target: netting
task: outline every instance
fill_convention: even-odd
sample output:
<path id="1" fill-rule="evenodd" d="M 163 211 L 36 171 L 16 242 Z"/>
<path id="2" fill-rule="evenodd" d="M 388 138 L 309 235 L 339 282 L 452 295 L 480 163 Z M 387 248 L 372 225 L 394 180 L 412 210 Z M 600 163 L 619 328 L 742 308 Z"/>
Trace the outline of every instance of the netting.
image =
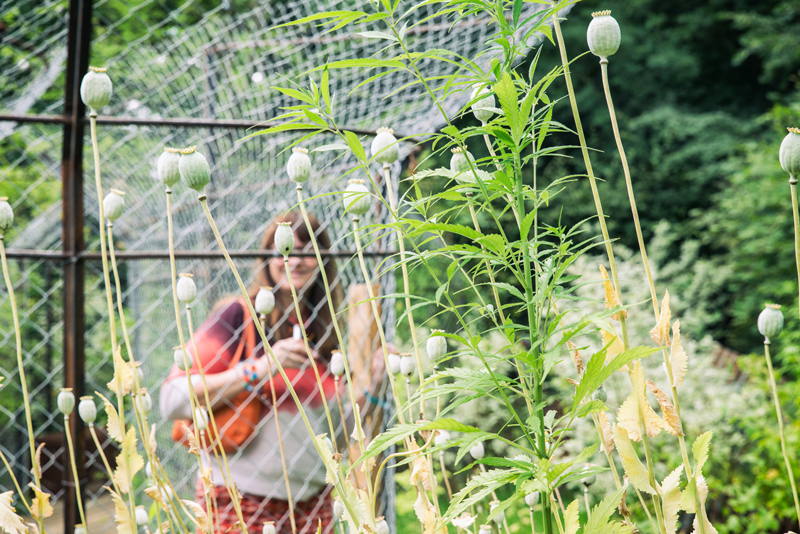
<path id="1" fill-rule="evenodd" d="M 209 204 L 229 249 L 255 250 L 271 218 L 295 205 L 294 186 L 283 171 L 287 155 L 281 151 L 301 134 L 290 132 L 240 141 L 249 132 L 243 128 L 158 125 L 160 119 L 267 121 L 295 102 L 273 88 L 314 68 L 341 59 L 386 55 L 382 41 L 362 38 L 347 28 L 327 33 L 312 24 L 271 30 L 275 25 L 319 12 L 341 9 L 374 9 L 366 2 L 331 0 L 325 2 L 287 1 L 261 4 L 205 1 L 103 0 L 94 3 L 94 30 L 91 48 L 91 64 L 109 66 L 115 95 L 103 115 L 152 121 L 154 125 L 100 124 L 99 139 L 104 188 L 116 187 L 126 192 L 126 213 L 115 224 L 116 249 L 133 256 L 168 250 L 163 186 L 155 180 L 155 161 L 165 146 L 198 145 L 211 164 L 212 181 L 208 189 Z M 61 124 L 0 122 L 0 193 L 9 196 L 19 223 L 5 238 L 9 249 L 38 249 L 27 257 L 15 256 L 11 267 L 23 320 L 23 350 L 37 438 L 47 444 L 42 462 L 49 490 L 58 502 L 70 488 L 63 488 L 63 422 L 53 406 L 63 378 L 62 344 L 64 304 L 61 255 Z M 0 112 L 7 115 L 63 113 L 68 0 L 31 3 L 0 1 L 1 70 Z M 157 254 L 120 260 L 124 303 L 136 359 L 142 362 L 145 385 L 156 399 L 172 364 L 172 347 L 177 344 L 168 260 Z M 374 71 L 338 70 L 330 72 L 336 119 L 343 128 L 367 131 L 390 125 L 399 134 L 437 131 L 445 123 L 419 83 L 395 92 L 414 80 L 409 72 L 396 72 L 350 94 L 350 90 Z M 359 322 L 370 322 L 369 309 L 348 310 L 363 289 L 363 278 L 349 251 L 356 249 L 338 196 L 328 194 L 345 188 L 344 174 L 355 162 L 334 152 L 313 153 L 314 172 L 305 189 L 309 211 L 318 217 L 330 236 L 339 275 L 334 281 L 348 296 L 340 309 L 346 332 L 360 331 L 365 338 L 354 343 L 370 354 L 377 341 Z M 22 486 L 32 480 L 10 314 L 0 313 L 0 360 L 5 386 L 0 393 L 0 449 L 12 463 Z M 100 261 L 85 261 L 86 392 L 106 392 L 112 372 L 108 323 Z M 406 33 L 410 52 L 443 47 L 485 65 L 498 54 L 485 43 L 493 30 L 481 18 L 469 17 L 456 22 L 434 17 Z M 192 310 L 196 324 L 210 316 L 215 304 L 235 294 L 238 288 L 225 262 L 216 257 L 179 258 L 178 272 L 194 272 L 201 293 Z M 216 251 L 216 245 L 193 192 L 180 189 L 173 195 L 176 249 L 186 252 Z M 157 423 L 159 452 L 181 497 L 192 498 L 197 472 L 191 457 L 169 437 L 172 423 L 159 416 L 157 406 L 150 418 Z M 87 500 L 98 516 L 89 520 L 93 533 L 113 529 L 113 507 L 101 487 L 105 477 L 96 450 L 86 455 L 91 481 L 86 487 Z M 99 229 L 90 140 L 84 139 L 84 201 L 87 251 L 99 251 Z M 384 234 L 370 242 L 369 268 L 375 272 L 394 242 Z M 426 76 L 451 74 L 459 67 L 427 59 L 417 65 Z M 393 483 L 390 475 L 383 486 L 381 511 L 393 525 Z M 455 116 L 469 99 L 468 89 L 439 103 L 450 116 Z M 253 278 L 254 259 L 241 257 L 235 261 L 248 284 Z M 395 320 L 392 302 L 385 302 L 383 320 L 391 339 Z M 364 220 L 377 223 L 387 222 L 387 214 L 377 202 Z M 385 413 L 368 432 L 375 435 L 392 417 Z M 394 278 L 383 276 L 381 292 L 394 292 Z M 407 141 L 401 148 L 401 163 L 412 152 L 414 145 Z M 434 15 L 435 5 L 419 9 L 418 19 Z M 4 470 L 0 476 L 4 491 L 12 486 Z M 0 292 L 0 309 L 8 310 L 7 294 Z M 333 143 L 333 136 L 319 136 L 314 144 Z M 525 3 L 525 17 L 540 7 Z M 396 163 L 391 173 L 397 178 L 402 166 Z"/>

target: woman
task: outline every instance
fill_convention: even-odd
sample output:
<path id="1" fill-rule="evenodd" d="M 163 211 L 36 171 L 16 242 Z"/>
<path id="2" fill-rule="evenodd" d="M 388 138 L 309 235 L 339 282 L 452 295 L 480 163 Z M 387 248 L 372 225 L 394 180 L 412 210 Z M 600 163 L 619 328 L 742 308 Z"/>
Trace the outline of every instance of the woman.
<path id="1" fill-rule="evenodd" d="M 231 476 L 242 496 L 242 510 L 249 534 L 259 534 L 265 522 L 274 520 L 278 533 L 291 533 L 287 494 L 269 378 L 270 358 L 264 356 L 264 348 L 242 298 L 225 302 L 196 332 L 197 356 L 202 363 L 213 411 L 236 404 L 243 398 L 247 399 L 241 406 L 257 406 L 254 429 L 233 454 L 228 454 Z M 335 394 L 335 380 L 327 369 L 336 340 L 317 260 L 312 256 L 292 255 L 289 260 L 291 280 L 287 277 L 282 257 L 277 256 L 257 266 L 249 297 L 253 302 L 260 287 L 274 287 L 275 309 L 266 319 L 265 331 L 269 343 L 303 404 L 316 434 L 329 433 L 329 426 L 316 378 L 303 340 L 296 335 L 299 327 L 289 284 L 293 284 L 301 303 L 301 311 L 339 442 L 344 439 Z M 284 381 L 273 367 L 278 416 L 298 534 L 314 534 L 321 520 L 323 532 L 333 531 L 330 488 L 325 482 L 325 469 Z M 160 403 L 162 415 L 173 420 L 191 419 L 189 391 L 185 373 L 174 367 L 162 388 Z M 223 534 L 238 521 L 223 481 L 223 471 L 217 463 L 206 458 L 203 463 L 211 466 L 218 509 L 216 532 Z M 308 251 L 311 247 L 305 224 L 296 212 L 275 219 L 266 230 L 261 243 L 262 249 L 274 249 L 274 237 L 278 222 L 289 222 L 294 230 L 296 251 Z M 366 381 L 369 387 L 357 389 L 357 401 L 363 414 L 375 407 L 366 400 L 381 397 L 384 358 L 377 352 L 371 359 L 372 379 Z M 310 222 L 321 248 L 330 249 L 330 240 L 316 219 L 310 215 Z M 203 386 L 196 362 L 189 372 L 200 403 L 205 406 Z M 330 259 L 324 267 L 329 282 L 337 280 L 336 264 Z M 341 284 L 336 284 L 332 291 L 334 308 L 338 310 L 343 294 Z M 205 508 L 205 492 L 198 478 L 197 501 Z M 347 399 L 343 380 L 340 388 L 343 399 Z M 225 430 L 222 426 L 220 432 L 225 442 Z M 188 353 L 196 354 L 190 344 Z M 345 413 L 353 415 L 348 405 Z M 346 427 L 352 430 L 352 420 Z"/>

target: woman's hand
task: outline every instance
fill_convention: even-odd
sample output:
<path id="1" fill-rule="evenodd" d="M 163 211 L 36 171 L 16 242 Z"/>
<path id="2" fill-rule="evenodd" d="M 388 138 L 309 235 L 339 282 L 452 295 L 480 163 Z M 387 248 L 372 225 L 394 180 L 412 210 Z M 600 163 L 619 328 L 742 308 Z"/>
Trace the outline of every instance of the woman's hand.
<path id="1" fill-rule="evenodd" d="M 370 383 L 366 389 L 369 393 L 376 396 L 382 392 L 384 379 L 386 372 L 385 360 L 382 347 L 378 347 L 371 357 L 370 362 L 370 368 L 371 378 Z M 397 351 L 396 347 L 391 343 L 387 343 L 387 354 L 396 353 Z"/>
<path id="2" fill-rule="evenodd" d="M 308 360 L 308 354 L 306 351 L 304 341 L 300 339 L 288 338 L 276 342 L 272 347 L 274 353 L 284 368 L 290 368 L 299 369 L 303 367 Z M 257 360 L 257 372 L 261 380 L 268 375 L 268 366 L 273 365 L 272 358 L 266 355 Z M 318 356 L 314 350 L 313 357 Z"/>

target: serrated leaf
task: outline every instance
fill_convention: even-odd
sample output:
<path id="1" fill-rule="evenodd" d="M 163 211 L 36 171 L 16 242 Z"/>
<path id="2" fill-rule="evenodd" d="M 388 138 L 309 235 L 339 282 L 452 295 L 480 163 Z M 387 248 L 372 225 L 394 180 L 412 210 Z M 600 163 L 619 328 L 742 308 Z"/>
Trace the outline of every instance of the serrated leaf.
<path id="1" fill-rule="evenodd" d="M 613 493 L 605 498 L 593 508 L 584 529 L 583 534 L 599 534 L 608 523 L 610 516 L 616 508 L 625 491 L 626 487 L 621 487 Z"/>
<path id="2" fill-rule="evenodd" d="M 195 515 L 193 519 L 200 532 L 207 532 L 209 529 L 209 519 L 207 514 L 200 505 L 193 501 L 189 500 L 184 500 L 180 501 Z"/>
<path id="3" fill-rule="evenodd" d="M 606 452 L 610 454 L 614 449 L 613 431 L 607 415 L 605 412 L 600 412 L 598 415 L 599 422 L 602 433 L 603 444 Z"/>
<path id="4" fill-rule="evenodd" d="M 622 461 L 623 467 L 626 474 L 631 482 L 639 491 L 648 493 L 652 495 L 656 495 L 656 491 L 650 484 L 648 473 L 646 469 L 639 459 L 625 429 L 617 424 L 614 428 L 614 440 Z"/>
<path id="5" fill-rule="evenodd" d="M 717 530 L 704 515 L 704 520 L 705 526 L 704 530 L 705 534 L 718 534 Z M 699 514 L 695 516 L 693 523 L 693 529 L 694 529 L 692 534 L 697 534 L 700 532 L 699 527 Z"/>
<path id="6" fill-rule="evenodd" d="M 120 495 L 110 488 L 106 487 L 111 495 L 115 508 L 115 514 L 114 518 L 116 523 L 117 534 L 134 534 L 130 512 L 124 502 Z"/>
<path id="7" fill-rule="evenodd" d="M 577 498 L 566 508 L 564 516 L 564 528 L 565 534 L 577 534 L 578 529 L 580 528 L 579 517 L 579 507 L 578 509 L 579 502 Z"/>
<path id="8" fill-rule="evenodd" d="M 618 355 L 605 365 L 605 351 L 603 350 L 593 355 L 587 365 L 580 383 L 577 388 L 573 403 L 573 411 L 587 395 L 595 390 L 613 373 L 631 361 L 646 357 L 658 350 L 658 348 L 638 346 L 630 349 Z"/>
<path id="9" fill-rule="evenodd" d="M 366 153 L 359 139 L 356 134 L 350 131 L 344 131 L 347 143 L 353 153 L 359 161 L 367 161 Z"/>
<path id="10" fill-rule="evenodd" d="M 578 376 L 579 376 L 583 373 L 584 367 L 582 358 L 575 344 L 568 340 L 567 344 L 576 369 Z"/>
<path id="11" fill-rule="evenodd" d="M 41 513 L 41 517 L 47 518 L 53 515 L 54 511 L 53 507 L 50 502 L 51 495 L 41 490 L 34 483 L 29 483 L 29 487 L 31 487 L 34 493 L 34 497 L 31 501 L 31 510 L 33 518 L 38 518 Z"/>
<path id="12" fill-rule="evenodd" d="M 603 346 L 607 346 L 606 353 L 606 360 L 611 361 L 616 356 L 620 354 L 624 351 L 624 346 L 620 337 L 614 332 L 609 332 L 604 329 L 601 329 L 602 342 Z M 628 371 L 627 365 L 619 369 L 624 371 Z M 613 326 L 609 324 L 612 330 L 614 330 Z"/>
<path id="13" fill-rule="evenodd" d="M 108 389 L 114 392 L 118 397 L 126 395 L 130 393 L 133 386 L 133 371 L 129 363 L 124 360 L 121 355 L 121 346 L 118 345 L 115 350 L 113 358 L 114 372 L 112 380 L 106 384 Z"/>
<path id="14" fill-rule="evenodd" d="M 122 434 L 122 422 L 116 410 L 111 402 L 101 394 L 97 393 L 103 401 L 108 420 L 106 429 L 110 437 L 120 443 L 123 441 L 124 437 Z"/>
<path id="15" fill-rule="evenodd" d="M 647 381 L 646 383 L 649 389 L 655 394 L 664 415 L 663 426 L 666 431 L 676 436 L 683 436 L 681 421 L 675 409 L 667 395 L 652 381 Z"/>
<path id="16" fill-rule="evenodd" d="M 121 493 L 128 493 L 131 488 L 131 482 L 135 474 L 144 467 L 144 459 L 138 454 L 137 447 L 137 442 L 135 429 L 131 427 L 127 432 L 116 460 L 117 465 L 112 477 L 112 479 Z"/>
<path id="17" fill-rule="evenodd" d="M 0 494 L 0 527 L 8 534 L 26 534 L 28 529 L 17 514 L 12 504 L 14 496 L 14 491 L 8 491 Z"/>
<path id="18" fill-rule="evenodd" d="M 673 336 L 670 354 L 670 364 L 673 376 L 673 387 L 677 387 L 682 384 L 688 368 L 688 359 L 685 351 L 681 344 L 680 335 L 680 323 L 676 320 L 672 328 Z"/>
<path id="19" fill-rule="evenodd" d="M 646 398 L 644 388 L 644 376 L 641 364 L 639 360 L 634 366 L 632 372 L 634 383 L 634 390 L 619 409 L 617 416 L 617 424 L 623 427 L 633 441 L 641 441 L 641 424 L 643 415 L 647 435 L 653 437 L 659 434 L 663 427 L 663 421 L 653 410 Z"/>
<path id="20" fill-rule="evenodd" d="M 700 477 L 702 474 L 702 469 L 708 458 L 710 445 L 713 433 L 712 431 L 707 431 L 696 439 L 692 446 L 692 450 L 695 463 L 694 473 L 696 477 Z"/>
<path id="21" fill-rule="evenodd" d="M 662 510 L 666 528 L 666 534 L 675 534 L 677 527 L 678 515 L 680 508 L 681 494 L 680 487 L 680 478 L 683 471 L 683 466 L 681 465 L 670 473 L 664 480 L 661 485 L 661 492 Z"/>
<path id="22" fill-rule="evenodd" d="M 616 291 L 607 271 L 601 263 L 599 267 L 605 294 L 605 304 L 607 309 L 612 309 L 616 307 L 622 306 Z M 627 318 L 627 312 L 623 309 L 621 312 L 611 316 L 612 319 L 619 321 L 620 319 L 620 314 L 623 318 Z"/>
<path id="23" fill-rule="evenodd" d="M 367 31 L 361 32 L 355 34 L 361 37 L 373 39 L 383 39 L 392 41 L 397 43 L 398 39 L 395 36 L 384 32 L 376 31 Z"/>
<path id="24" fill-rule="evenodd" d="M 669 332 L 671 317 L 671 313 L 669 305 L 669 294 L 667 290 L 661 304 L 661 309 L 657 323 L 653 329 L 650 332 L 651 337 L 656 344 L 660 346 L 667 346 L 669 343 Z"/>

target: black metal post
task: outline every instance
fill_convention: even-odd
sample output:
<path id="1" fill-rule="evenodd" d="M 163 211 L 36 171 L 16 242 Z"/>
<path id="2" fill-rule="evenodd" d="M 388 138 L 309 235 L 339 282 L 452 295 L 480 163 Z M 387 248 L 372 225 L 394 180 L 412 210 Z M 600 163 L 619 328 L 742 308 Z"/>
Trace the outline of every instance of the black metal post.
<path id="1" fill-rule="evenodd" d="M 84 340 L 84 262 L 78 255 L 84 250 L 83 227 L 83 174 L 84 123 L 85 107 L 80 98 L 80 83 L 88 68 L 92 29 L 91 23 L 92 9 L 92 0 L 69 0 L 68 47 L 64 109 L 64 133 L 62 151 L 62 245 L 64 253 L 68 255 L 63 268 L 64 283 L 63 296 L 64 328 L 64 377 L 65 387 L 71 387 L 76 397 L 84 396 L 84 369 L 85 363 Z M 65 490 L 63 515 L 64 519 L 64 534 L 71 534 L 76 524 L 80 523 L 77 497 L 68 452 L 64 446 L 64 486 Z M 82 488 L 86 480 L 84 434 L 82 420 L 76 415 L 70 418 L 70 428 L 65 428 L 65 432 L 71 432 L 75 450 L 78 475 Z"/>

